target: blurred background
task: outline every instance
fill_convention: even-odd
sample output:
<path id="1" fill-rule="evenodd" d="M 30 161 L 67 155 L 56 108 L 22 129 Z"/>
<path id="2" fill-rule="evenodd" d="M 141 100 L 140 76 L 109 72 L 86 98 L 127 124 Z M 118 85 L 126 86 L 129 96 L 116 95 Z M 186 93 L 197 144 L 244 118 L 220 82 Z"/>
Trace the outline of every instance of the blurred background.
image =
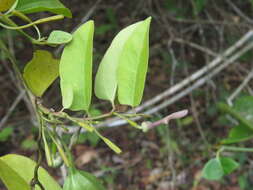
<path id="1" fill-rule="evenodd" d="M 252 189 L 253 182 L 252 157 L 251 153 L 234 153 L 229 155 L 241 163 L 241 167 L 235 172 L 219 181 L 211 182 L 200 178 L 201 171 L 206 161 L 215 156 L 215 145 L 227 136 L 229 130 L 233 125 L 233 118 L 229 118 L 220 113 L 216 103 L 223 102 L 232 104 L 239 97 L 252 95 L 253 59 L 252 49 L 241 51 L 248 44 L 252 43 L 252 38 L 248 38 L 240 47 L 234 44 L 240 40 L 253 27 L 253 0 L 236 1 L 230 0 L 99 0 L 60 0 L 73 12 L 73 18 L 45 24 L 39 26 L 44 36 L 57 29 L 72 32 L 79 24 L 91 19 L 95 21 L 94 51 L 94 75 L 105 52 L 115 35 L 123 28 L 135 22 L 151 16 L 152 20 L 150 32 L 150 54 L 149 67 L 144 95 L 143 103 L 149 102 L 155 97 L 160 98 L 158 102 L 140 111 L 153 114 L 152 120 L 158 120 L 173 112 L 185 109 L 190 111 L 189 115 L 183 119 L 171 121 L 169 125 L 160 126 L 146 133 L 141 132 L 127 125 L 111 127 L 105 125 L 101 132 L 122 148 L 123 153 L 119 155 L 114 154 L 98 137 L 88 133 L 81 134 L 77 144 L 72 148 L 78 168 L 91 172 L 102 179 L 108 190 L 186 190 L 190 189 L 201 190 L 244 190 Z M 0 154 L 17 153 L 36 158 L 36 143 L 37 131 L 32 122 L 33 116 L 21 90 L 16 88 L 14 75 L 10 63 L 5 59 L 5 55 L 1 51 L 0 78 Z M 32 50 L 41 48 L 34 47 L 16 32 L 0 29 L 0 37 L 4 38 L 16 56 L 21 70 L 32 57 Z M 59 81 L 56 81 L 43 98 L 44 104 L 57 110 L 61 109 L 61 99 L 59 87 Z M 92 97 L 94 105 L 91 112 L 95 115 L 105 113 L 110 110 L 110 104 Z M 203 68 L 207 69 L 198 83 L 192 79 L 192 74 Z M 62 170 L 49 168 L 50 173 L 58 180 L 62 181 Z M 61 47 L 49 49 L 56 57 L 60 57 Z M 177 91 L 173 91 L 173 87 L 180 85 L 183 80 L 187 81 L 187 85 Z M 49 12 L 31 15 L 33 19 L 49 16 Z M 235 50 L 223 55 L 226 50 L 232 46 Z M 71 134 L 63 134 L 62 138 L 69 139 Z M 216 63 L 215 67 L 210 67 L 212 63 Z M 168 96 L 163 96 L 163 92 L 167 92 Z M 227 61 L 235 55 L 234 59 Z"/>

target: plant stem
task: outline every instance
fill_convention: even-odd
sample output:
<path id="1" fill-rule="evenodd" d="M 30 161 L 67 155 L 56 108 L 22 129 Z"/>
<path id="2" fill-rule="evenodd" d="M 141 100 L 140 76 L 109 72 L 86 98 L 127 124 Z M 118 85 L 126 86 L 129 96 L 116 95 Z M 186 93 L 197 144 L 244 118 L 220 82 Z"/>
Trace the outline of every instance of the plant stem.
<path id="1" fill-rule="evenodd" d="M 13 10 L 12 13 L 13 15 L 17 16 L 23 20 L 29 22 L 27 23 L 32 23 L 32 20 L 24 14 L 22 12 L 15 10 Z M 38 35 L 38 39 L 40 42 L 41 38 L 41 34 L 39 29 L 36 25 L 32 26 L 34 27 Z"/>
<path id="2" fill-rule="evenodd" d="M 37 140 L 38 150 L 38 158 L 36 166 L 35 166 L 33 179 L 31 180 L 30 185 L 32 189 L 33 190 L 35 190 L 35 186 L 37 185 L 42 189 L 40 190 L 45 190 L 45 189 L 39 180 L 39 173 L 38 171 L 42 161 L 42 143 L 41 145 L 42 137 L 42 132 L 44 123 L 43 120 L 40 115 L 42 115 L 38 112 L 37 111 L 37 115 L 39 122 L 39 135 Z"/>
<path id="3" fill-rule="evenodd" d="M 223 150 L 233 151 L 238 152 L 253 152 L 253 148 L 242 147 L 228 146 L 222 146 Z"/>
<path id="4" fill-rule="evenodd" d="M 14 30 L 19 30 L 31 27 L 32 26 L 48 22 L 59 20 L 64 18 L 64 16 L 62 15 L 56 15 L 54 16 L 53 16 L 45 18 L 39 19 L 35 21 L 25 25 L 21 26 L 10 26 L 0 23 L 0 26 L 5 27 L 3 28 Z"/>
<path id="5" fill-rule="evenodd" d="M 135 122 L 129 119 L 121 114 L 114 112 L 113 111 L 113 115 L 115 115 L 122 119 L 124 119 L 126 121 L 132 126 L 138 129 L 141 129 L 142 131 L 142 127 Z"/>
<path id="6" fill-rule="evenodd" d="M 5 23 L 10 25 L 11 26 L 15 27 L 18 26 L 14 23 L 16 22 L 14 22 L 5 15 L 0 12 L 0 21 L 4 22 Z M 19 32 L 27 38 L 33 43 L 36 44 L 40 44 L 40 42 L 32 37 L 32 36 L 29 35 L 22 30 L 20 29 L 16 30 Z"/>

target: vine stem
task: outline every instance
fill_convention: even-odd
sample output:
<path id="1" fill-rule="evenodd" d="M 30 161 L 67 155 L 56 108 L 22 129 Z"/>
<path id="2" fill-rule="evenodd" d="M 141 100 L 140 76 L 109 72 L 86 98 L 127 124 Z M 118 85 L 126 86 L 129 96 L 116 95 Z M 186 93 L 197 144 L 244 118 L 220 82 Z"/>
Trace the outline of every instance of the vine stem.
<path id="1" fill-rule="evenodd" d="M 228 146 L 222 146 L 223 150 L 225 150 L 237 152 L 253 152 L 253 148 L 242 147 Z"/>
<path id="2" fill-rule="evenodd" d="M 16 16 L 29 23 L 32 23 L 32 20 L 24 14 L 22 12 L 15 10 L 13 10 L 12 13 L 15 17 Z M 38 29 L 37 25 L 33 25 L 33 26 L 36 31 L 38 35 L 38 39 L 40 42 L 41 38 L 41 34 L 39 28 Z"/>
<path id="3" fill-rule="evenodd" d="M 48 22 L 59 20 L 64 18 L 64 16 L 62 15 L 54 15 L 56 16 L 52 16 L 45 18 L 39 19 L 35 21 L 25 25 L 21 26 L 9 26 L 2 23 L 0 23 L 0 27 L 1 26 L 7 29 L 15 30 L 19 30 L 31 27 L 32 26 Z"/>
<path id="4" fill-rule="evenodd" d="M 0 38 L 0 49 L 4 51 L 11 62 L 14 70 L 16 74 L 18 79 L 22 84 L 27 93 L 33 107 L 37 120 L 39 124 L 39 134 L 37 142 L 38 148 L 38 158 L 37 163 L 34 170 L 34 176 L 30 183 L 31 188 L 34 189 L 37 184 L 41 189 L 41 190 L 45 190 L 45 189 L 38 179 L 38 172 L 40 165 L 42 161 L 42 146 L 41 144 L 42 134 L 43 120 L 41 116 L 41 112 L 39 110 L 37 105 L 36 104 L 36 100 L 35 98 L 30 92 L 26 85 L 21 73 L 20 72 L 18 68 L 17 63 L 15 58 L 10 52 L 7 48 L 2 40 Z"/>
<path id="5" fill-rule="evenodd" d="M 35 186 L 37 185 L 42 189 L 40 190 L 45 190 L 44 186 L 42 184 L 39 179 L 39 168 L 42 162 L 42 143 L 41 145 L 42 139 L 42 132 L 44 124 L 43 120 L 41 116 L 41 114 L 38 110 L 36 113 L 36 117 L 37 116 L 39 123 L 39 133 L 37 141 L 38 149 L 38 157 L 36 165 L 34 169 L 34 174 L 33 178 L 30 183 L 30 185 L 32 189 L 33 190 L 35 190 Z"/>

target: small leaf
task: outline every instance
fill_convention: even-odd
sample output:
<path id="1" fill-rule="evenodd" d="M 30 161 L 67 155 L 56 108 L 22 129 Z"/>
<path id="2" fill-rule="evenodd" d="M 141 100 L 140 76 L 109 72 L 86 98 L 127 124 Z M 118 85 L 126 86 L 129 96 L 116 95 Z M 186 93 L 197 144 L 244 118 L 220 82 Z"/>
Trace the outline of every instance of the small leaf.
<path id="1" fill-rule="evenodd" d="M 0 12 L 3 12 L 9 10 L 15 2 L 17 0 L 0 0 Z"/>
<path id="2" fill-rule="evenodd" d="M 53 82 L 58 76 L 59 71 L 59 62 L 58 60 L 53 58 L 50 52 L 43 50 L 36 50 L 34 54 L 32 59 L 25 67 L 23 76 L 26 83 L 28 87 L 33 93 L 35 95 L 40 97 Z"/>
<path id="3" fill-rule="evenodd" d="M 220 157 L 219 160 L 220 158 L 220 162 L 221 164 L 225 175 L 227 175 L 231 173 L 240 166 L 239 165 L 236 161 L 235 161 L 232 159 L 228 157 Z"/>
<path id="4" fill-rule="evenodd" d="M 202 172 L 203 177 L 209 180 L 217 180 L 221 179 L 224 175 L 228 175 L 229 174 L 239 167 L 239 164 L 235 161 L 232 159 L 228 157 L 217 157 L 219 158 L 214 158 L 208 161 L 205 165 Z"/>
<path id="5" fill-rule="evenodd" d="M 8 140 L 8 138 L 12 135 L 13 131 L 13 128 L 11 127 L 7 127 L 3 129 L 0 131 L 0 142 L 4 142 L 4 141 Z"/>
<path id="6" fill-rule="evenodd" d="M 83 189 L 92 190 L 105 190 L 105 189 L 97 178 L 89 173 L 75 169 L 76 168 L 70 168 L 68 177 L 67 178 L 64 183 L 63 190 L 85 190 Z"/>
<path id="7" fill-rule="evenodd" d="M 209 180 L 218 180 L 222 178 L 224 174 L 224 172 L 221 164 L 219 160 L 215 158 L 210 160 L 205 164 L 203 171 L 202 172 L 203 177 Z"/>
<path id="8" fill-rule="evenodd" d="M 76 111 L 80 110 L 84 110 L 88 111 L 90 104 L 91 100 L 92 84 L 92 56 L 93 44 L 94 22 L 90 21 L 81 26 L 74 32 L 72 41 L 66 45 L 61 56 L 60 67 L 61 91 L 63 99 L 63 107 Z"/>
<path id="9" fill-rule="evenodd" d="M 120 62 L 117 73 L 118 87 L 118 99 L 121 104 L 126 104 L 132 106 L 136 106 L 140 104 L 142 97 L 145 84 L 146 75 L 148 66 L 149 48 L 149 28 L 151 20 L 150 17 L 145 20 L 139 23 L 132 34 L 126 42 L 119 61 Z"/>
<path id="10" fill-rule="evenodd" d="M 252 123 L 252 127 L 253 125 L 253 96 L 243 96 L 237 99 L 236 100 L 234 105 L 233 108 L 236 112 L 240 113 L 240 115 L 246 119 L 248 121 Z"/>
<path id="11" fill-rule="evenodd" d="M 18 4 L 16 8 L 18 10 L 26 14 L 30 13 L 34 13 L 38 12 L 47 11 L 57 14 L 60 14 L 71 18 L 72 16 L 72 15 L 71 11 L 67 8 L 58 0 L 19 0 Z"/>
<path id="12" fill-rule="evenodd" d="M 6 186 L 11 190 L 15 190 L 19 189 L 26 190 L 30 190 L 30 182 L 32 179 L 34 175 L 34 169 L 36 165 L 36 163 L 30 159 L 26 157 L 18 155 L 13 154 L 9 154 L 0 158 L 0 178 L 4 181 Z M 61 188 L 53 178 L 48 174 L 46 170 L 41 167 L 39 169 L 39 179 L 43 186 L 44 186 L 45 190 L 61 190 Z M 13 185 L 16 184 L 21 186 L 13 186 L 13 189 L 9 188 L 9 185 Z M 37 190 L 41 189 L 38 187 L 36 187 L 36 190 Z M 3 166 L 2 161 L 5 165 Z"/>
<path id="13" fill-rule="evenodd" d="M 227 138 L 223 140 L 222 141 L 223 144 L 227 144 L 240 142 L 248 140 L 253 138 L 253 130 L 249 129 L 248 127 L 243 125 L 244 124 L 240 124 L 240 125 L 234 127 L 230 130 L 228 138 Z"/>
<path id="14" fill-rule="evenodd" d="M 58 30 L 55 30 L 51 32 L 47 40 L 47 43 L 55 45 L 64 44 L 69 43 L 72 39 L 72 35 L 70 33 Z"/>

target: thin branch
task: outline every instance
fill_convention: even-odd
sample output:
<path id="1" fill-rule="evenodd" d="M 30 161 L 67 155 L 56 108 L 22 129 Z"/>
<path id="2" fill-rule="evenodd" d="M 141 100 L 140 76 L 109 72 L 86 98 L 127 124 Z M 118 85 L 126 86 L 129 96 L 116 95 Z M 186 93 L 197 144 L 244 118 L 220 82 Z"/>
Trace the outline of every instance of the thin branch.
<path id="1" fill-rule="evenodd" d="M 247 22 L 250 24 L 253 24 L 253 20 L 251 19 L 240 10 L 232 1 L 228 0 L 226 0 L 226 1 L 237 14 Z"/>
<path id="2" fill-rule="evenodd" d="M 253 77 L 253 67 L 252 69 L 245 79 L 243 81 L 239 87 L 228 97 L 227 101 L 230 106 L 234 105 L 233 104 L 232 102 L 237 95 L 238 97 L 238 95 L 242 90 L 249 82 Z"/>

